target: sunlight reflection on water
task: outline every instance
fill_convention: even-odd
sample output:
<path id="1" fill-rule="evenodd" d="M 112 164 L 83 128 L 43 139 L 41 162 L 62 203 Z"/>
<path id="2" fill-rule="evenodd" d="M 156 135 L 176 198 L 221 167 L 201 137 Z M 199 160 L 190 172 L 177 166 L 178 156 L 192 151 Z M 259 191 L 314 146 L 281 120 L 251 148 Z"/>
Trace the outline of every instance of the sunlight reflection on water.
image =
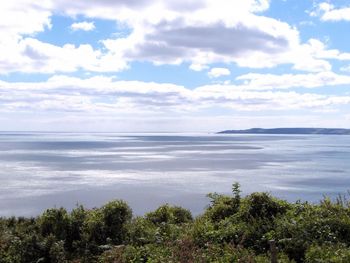
<path id="1" fill-rule="evenodd" d="M 141 214 L 152 209 L 165 202 L 181 205 L 192 210 L 195 214 L 201 212 L 208 202 L 205 195 L 209 192 L 229 193 L 233 182 L 240 181 L 244 194 L 256 191 L 269 191 L 278 196 L 290 200 L 302 199 L 313 201 L 321 199 L 324 193 L 333 196 L 350 190 L 350 136 L 320 136 L 300 135 L 296 136 L 260 135 L 145 135 L 137 134 L 129 135 L 111 134 L 39 133 L 0 133 L 0 215 L 36 215 L 46 208 L 54 206 L 63 206 L 70 209 L 79 203 L 92 207 L 100 205 L 112 199 L 123 198 L 129 202 L 136 214 Z"/>

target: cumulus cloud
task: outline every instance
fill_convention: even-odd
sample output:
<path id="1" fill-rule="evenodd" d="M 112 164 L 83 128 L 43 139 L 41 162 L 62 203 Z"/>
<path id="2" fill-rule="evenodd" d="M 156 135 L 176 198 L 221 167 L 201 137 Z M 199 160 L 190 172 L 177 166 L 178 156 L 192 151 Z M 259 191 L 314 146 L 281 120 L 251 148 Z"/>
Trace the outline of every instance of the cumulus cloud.
<path id="1" fill-rule="evenodd" d="M 81 22 L 73 23 L 70 27 L 73 31 L 77 31 L 79 30 L 86 31 L 93 31 L 95 28 L 94 22 L 89 22 L 83 21 L 85 22 Z"/>
<path id="2" fill-rule="evenodd" d="M 333 72 L 321 72 L 316 74 L 286 74 L 282 75 L 268 74 L 262 74 L 252 73 L 240 76 L 235 79 L 243 82 L 244 89 L 263 90 L 281 89 L 300 88 L 312 88 L 332 86 L 343 85 L 350 85 L 350 76 L 346 75 L 339 75 Z"/>
<path id="3" fill-rule="evenodd" d="M 240 64 L 240 59 L 245 58 L 248 67 L 259 67 L 260 64 L 256 64 L 253 55 L 271 56 L 288 51 L 290 42 L 287 35 L 278 34 L 276 29 L 276 34 L 266 32 L 261 29 L 242 24 L 226 25 L 219 19 L 215 22 L 208 23 L 204 21 L 199 22 L 182 19 L 173 21 L 163 21 L 153 26 L 149 33 L 144 35 L 142 40 L 134 44 L 134 48 L 127 51 L 126 56 L 132 59 L 139 59 L 148 60 L 159 64 L 170 63 L 180 63 L 185 61 L 189 61 L 195 64 L 208 64 L 221 61 L 234 62 Z M 267 26 L 279 26 L 271 24 Z"/>
<path id="4" fill-rule="evenodd" d="M 229 69 L 225 68 L 213 68 L 208 72 L 208 76 L 211 78 L 217 78 L 223 76 L 229 76 L 231 73 Z"/>
<path id="5" fill-rule="evenodd" d="M 224 108 L 237 111 L 278 110 L 294 110 L 307 109 L 320 111 L 341 105 L 350 105 L 350 96 L 336 96 L 305 93 L 274 91 L 263 91 L 247 90 L 251 85 L 269 86 L 271 82 L 284 88 L 281 80 L 277 80 L 270 76 L 272 81 L 262 79 L 258 81 L 256 76 L 244 76 L 244 80 L 250 78 L 250 83 L 239 85 L 210 85 L 198 87 L 192 90 L 185 87 L 171 84 L 134 81 L 121 81 L 108 77 L 94 77 L 86 79 L 64 76 L 54 76 L 45 82 L 31 83 L 16 83 L 0 82 L 0 103 L 2 112 L 76 112 L 93 114 L 100 113 L 108 115 L 121 114 L 158 115 L 162 114 L 167 115 L 199 112 L 214 108 Z"/>
<path id="6" fill-rule="evenodd" d="M 228 119 L 233 125 L 237 125 L 237 121 L 242 119 L 240 126 L 244 125 L 251 126 L 262 120 L 258 116 L 275 116 L 275 122 L 270 122 L 272 126 L 281 124 L 276 116 L 286 121 L 288 116 L 302 114 L 298 121 L 309 116 L 309 124 L 319 112 L 323 113 L 322 121 L 331 121 L 337 125 L 344 125 L 343 120 L 337 122 L 344 113 L 348 114 L 350 106 L 350 95 L 324 95 L 308 92 L 301 92 L 282 90 L 305 84 L 309 75 L 269 76 L 248 74 L 243 76 L 234 84 L 227 85 L 215 84 L 202 86 L 192 89 L 183 86 L 165 83 L 160 83 L 136 81 L 123 81 L 112 77 L 98 76 L 87 78 L 81 78 L 62 75 L 54 75 L 46 81 L 38 82 L 12 82 L 0 81 L 0 112 L 3 119 L 3 125 L 15 129 L 23 129 L 23 127 L 36 127 L 32 129 L 61 129 L 66 130 L 85 129 L 92 130 L 113 128 L 119 130 L 150 130 L 154 131 L 162 127 L 166 130 L 174 128 L 178 131 L 185 127 L 187 131 L 193 129 L 193 123 L 198 123 L 194 126 L 203 130 L 216 130 L 229 124 Z M 326 74 L 318 76 L 318 80 L 313 79 L 313 86 L 341 83 L 350 84 L 350 77 Z M 335 111 L 337 115 L 325 117 L 325 114 L 333 114 Z M 247 116 L 246 122 L 242 116 Z M 287 87 L 284 83 L 291 83 Z"/>
<path id="7" fill-rule="evenodd" d="M 323 2 L 318 5 L 316 10 L 311 13 L 312 16 L 320 16 L 322 21 L 350 21 L 350 7 L 337 8 L 333 5 L 327 2 Z"/>
<path id="8" fill-rule="evenodd" d="M 116 72 L 127 69 L 131 61 L 148 61 L 158 65 L 189 63 L 192 70 L 202 70 L 214 63 L 234 63 L 241 67 L 256 68 L 271 68 L 279 65 L 288 64 L 299 70 L 318 72 L 332 70 L 327 57 L 314 52 L 309 42 L 302 43 L 297 29 L 282 21 L 264 16 L 262 12 L 269 8 L 270 0 L 229 1 L 225 0 L 206 0 L 202 1 L 190 0 L 168 1 L 164 0 L 146 1 L 123 0 L 111 1 L 107 0 L 87 2 L 82 0 L 69 1 L 65 0 L 60 1 L 44 0 L 38 5 L 27 0 L 0 2 L 0 24 L 2 31 L 0 42 L 3 51 L 0 55 L 0 73 L 14 72 L 70 72 L 81 69 L 99 72 Z M 38 51 L 33 45 L 36 33 L 50 28 L 51 24 L 50 17 L 54 14 L 113 20 L 130 28 L 131 34 L 127 36 L 100 40 L 102 47 L 94 50 L 89 44 L 72 48 L 72 45 L 56 46 L 36 40 L 36 46 L 44 47 L 44 51 Z M 65 61 L 67 53 L 74 58 L 82 58 L 82 63 L 71 60 L 73 65 L 60 63 L 56 66 L 58 52 Z M 92 30 L 94 25 L 91 21 L 72 24 L 72 29 Z M 328 51 L 325 46 L 323 53 Z M 31 46 L 26 46 L 30 42 Z"/>
<path id="9" fill-rule="evenodd" d="M 318 39 L 302 40 L 297 28 L 283 21 L 269 17 L 263 12 L 269 9 L 270 0 L 229 1 L 225 0 L 180 0 L 176 1 L 160 0 L 105 0 L 95 1 L 75 0 L 42 0 L 39 4 L 29 0 L 13 1 L 1 1 L 0 6 L 0 27 L 2 31 L 0 38 L 0 74 L 7 74 L 11 72 L 46 73 L 54 75 L 46 81 L 25 83 L 0 81 L 0 110 L 2 117 L 17 114 L 32 114 L 33 119 L 21 118 L 21 120 L 40 121 L 37 115 L 66 120 L 69 116 L 76 122 L 85 118 L 93 119 L 102 115 L 108 122 L 114 118 L 124 122 L 128 119 L 135 119 L 138 125 L 144 120 L 159 124 L 160 119 L 173 123 L 182 116 L 188 117 L 191 128 L 195 119 L 206 119 L 208 115 L 227 120 L 226 116 L 235 113 L 240 116 L 252 111 L 256 114 L 263 113 L 280 114 L 349 111 L 350 97 L 346 95 L 323 95 L 310 91 L 298 92 L 287 89 L 327 87 L 341 85 L 350 85 L 350 76 L 337 74 L 332 71 L 330 60 L 349 61 L 350 54 L 329 47 Z M 133 61 L 147 61 L 157 65 L 186 63 L 195 71 L 207 71 L 212 78 L 231 75 L 227 68 L 215 68 L 215 63 L 235 64 L 239 67 L 254 68 L 271 68 L 285 64 L 296 70 L 305 71 L 298 74 L 260 74 L 252 73 L 239 76 L 233 83 L 205 85 L 193 89 L 173 84 L 118 80 L 110 77 L 98 76 L 83 79 L 58 74 L 73 73 L 81 70 L 89 73 L 118 72 L 129 68 Z M 116 36 L 111 32 L 109 39 L 98 39 L 99 47 L 88 44 L 75 45 L 68 43 L 58 45 L 37 39 L 36 34 L 52 28 L 52 15 L 69 16 L 75 22 L 77 18 L 89 21 L 100 19 L 113 21 L 128 29 L 129 35 Z M 348 20 L 347 8 L 338 8 L 328 3 L 322 3 L 313 14 L 319 16 L 325 21 Z M 94 30 L 94 23 L 85 21 L 72 24 L 72 30 Z M 226 112 L 221 117 L 217 112 Z"/>
<path id="10" fill-rule="evenodd" d="M 153 0 L 152 2 L 145 0 L 117 0 L 113 1 L 107 0 L 94 1 L 87 3 L 83 0 L 77 0 L 73 1 L 66 0 L 52 1 L 53 8 L 74 16 L 85 14 L 90 17 L 115 20 L 118 19 L 125 19 L 129 21 L 146 17 L 151 14 L 154 16 L 148 19 L 157 20 L 161 20 L 169 14 L 174 13 L 190 13 L 207 8 L 208 6 L 221 9 L 220 6 L 225 5 L 226 8 L 232 7 L 233 3 L 221 0 L 205 0 L 201 1 L 195 0 L 179 0 L 175 1 L 161 0 Z M 260 12 L 268 9 L 270 0 L 248 0 L 234 5 L 237 9 L 226 10 L 226 13 L 230 12 L 231 13 L 235 12 L 239 13 L 244 12 Z M 131 17 L 130 13 L 139 13 L 139 17 Z M 159 11 L 162 10 L 162 13 L 154 13 L 155 11 Z M 116 16 L 121 14 L 121 17 Z"/>
<path id="11" fill-rule="evenodd" d="M 46 0 L 40 1 L 40 3 L 27 0 L 19 0 L 17 1 L 2 1 L 0 4 L 0 26 L 2 33 L 0 39 L 6 38 L 17 37 L 21 34 L 31 34 L 42 31 L 46 28 L 51 28 L 51 22 L 50 18 L 52 14 L 50 7 L 50 1 Z"/>
<path id="12" fill-rule="evenodd" d="M 350 73 L 350 65 L 346 65 L 348 66 L 344 66 L 339 69 L 344 72 Z"/>
<path id="13" fill-rule="evenodd" d="M 27 37 L 27 38 L 14 40 L 5 44 L 6 52 L 0 52 L 0 73 L 5 74 L 11 72 L 40 73 L 73 72 L 80 70 L 99 72 L 116 72 L 127 68 L 127 62 L 121 59 L 116 55 L 104 54 L 99 50 L 95 50 L 90 44 L 82 44 L 78 46 L 70 44 L 59 46 L 43 42 L 31 37 Z"/>

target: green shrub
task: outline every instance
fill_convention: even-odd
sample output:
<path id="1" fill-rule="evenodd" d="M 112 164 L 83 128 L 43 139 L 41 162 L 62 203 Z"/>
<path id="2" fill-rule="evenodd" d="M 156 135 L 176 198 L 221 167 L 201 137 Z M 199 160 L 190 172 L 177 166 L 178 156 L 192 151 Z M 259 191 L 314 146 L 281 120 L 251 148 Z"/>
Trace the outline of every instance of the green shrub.
<path id="1" fill-rule="evenodd" d="M 217 222 L 233 215 L 237 213 L 240 206 L 241 201 L 240 192 L 241 192 L 239 183 L 234 183 L 232 186 L 232 190 L 233 196 L 228 196 L 222 195 L 215 193 L 211 193 L 206 196 L 210 198 L 210 205 L 205 212 L 205 216 L 209 217 L 213 222 Z"/>
<path id="2" fill-rule="evenodd" d="M 315 243 L 320 244 L 332 244 L 340 242 L 350 244 L 350 218 L 346 208 L 340 208 L 338 207 L 336 212 L 328 207 L 321 205 L 296 204 L 293 210 L 290 211 L 285 217 L 278 220 L 275 233 L 278 240 L 280 240 L 281 247 L 289 256 L 297 261 L 303 260 L 308 247 Z"/>
<path id="3" fill-rule="evenodd" d="M 205 215 L 213 221 L 213 222 L 217 222 L 235 214 L 238 210 L 238 204 L 235 199 L 229 196 L 219 195 L 215 193 L 214 193 L 206 195 L 211 199 L 211 204 L 207 209 L 205 213 Z"/>
<path id="4" fill-rule="evenodd" d="M 53 208 L 55 209 L 49 209 L 44 212 L 42 216 L 38 219 L 38 223 L 40 227 L 41 233 L 44 237 L 50 235 L 52 235 L 59 240 L 65 240 L 67 236 L 67 232 L 69 231 L 69 224 L 70 226 L 69 217 L 67 211 L 63 208 L 58 208 L 60 209 Z"/>
<path id="5" fill-rule="evenodd" d="M 156 234 L 157 236 L 157 227 L 151 222 L 141 217 L 134 218 L 128 227 L 129 237 L 129 242 L 134 245 L 138 245 L 139 246 L 151 243 L 155 243 L 157 239 Z"/>
<path id="6" fill-rule="evenodd" d="M 105 224 L 104 226 L 103 216 L 100 210 L 98 209 L 94 209 L 89 211 L 85 220 L 84 219 L 83 227 L 82 227 L 84 239 L 89 242 L 93 242 L 97 244 L 103 244 L 107 238 L 105 230 Z"/>
<path id="7" fill-rule="evenodd" d="M 83 235 L 83 229 L 84 223 L 88 215 L 88 211 L 83 208 L 85 207 L 81 206 L 79 206 L 72 210 L 69 217 L 70 223 L 70 225 L 68 235 L 67 234 L 66 246 L 69 252 L 75 252 L 79 254 L 81 254 L 84 248 Z"/>
<path id="8" fill-rule="evenodd" d="M 308 248 L 306 252 L 305 258 L 305 262 L 308 263 L 346 263 L 350 262 L 350 249 L 344 245 L 342 244 L 336 244 L 330 245 L 313 245 Z"/>
<path id="9" fill-rule="evenodd" d="M 125 201 L 119 200 L 115 200 L 117 201 L 112 201 L 108 203 L 101 208 L 101 212 L 105 229 L 106 234 L 108 238 L 112 240 L 113 244 L 121 244 L 125 241 L 127 232 L 126 227 L 127 223 L 131 221 L 132 215 L 132 211 Z"/>
<path id="10" fill-rule="evenodd" d="M 215 227 L 213 223 L 205 217 L 199 217 L 194 221 L 190 230 L 190 234 L 196 244 L 197 245 L 202 247 L 203 246 L 208 243 L 215 242 L 217 242 L 218 236 L 218 234 Z"/>
<path id="11" fill-rule="evenodd" d="M 152 212 L 146 214 L 146 219 L 157 225 L 164 223 L 167 224 L 181 224 L 191 222 L 193 219 L 190 211 L 186 209 L 176 206 L 171 206 L 167 204 L 160 206 L 159 208 Z"/>
<path id="12" fill-rule="evenodd" d="M 116 246 L 111 249 L 104 252 L 99 256 L 97 261 L 100 263 L 118 263 L 127 262 L 123 259 L 127 256 L 124 256 L 124 252 L 125 248 L 124 246 Z"/>
<path id="13" fill-rule="evenodd" d="M 54 262 L 58 263 L 69 262 L 75 263 L 116 262 L 251 262 L 262 263 L 269 262 L 269 240 L 273 239 L 277 242 L 279 262 L 285 263 L 298 262 L 350 262 L 350 210 L 348 201 L 334 202 L 326 198 L 318 204 L 300 203 L 302 202 L 291 203 L 275 198 L 266 193 L 254 193 L 241 198 L 239 185 L 234 183 L 232 196 L 210 194 L 211 203 L 204 213 L 193 220 L 191 213 L 183 208 L 166 204 L 142 217 L 132 218 L 132 211 L 124 201 L 117 200 L 108 203 L 100 208 L 88 210 L 81 206 L 76 207 L 70 214 L 64 209 L 49 209 L 37 218 L 0 218 L 0 263 L 24 263 L 28 262 L 45 263 Z"/>
<path id="14" fill-rule="evenodd" d="M 290 207 L 290 205 L 285 201 L 279 200 L 275 198 L 270 196 L 270 194 L 266 193 L 253 193 L 248 196 L 242 201 L 240 209 L 240 213 L 244 220 L 247 221 L 253 220 L 255 219 L 272 220 L 276 217 L 285 214 Z"/>

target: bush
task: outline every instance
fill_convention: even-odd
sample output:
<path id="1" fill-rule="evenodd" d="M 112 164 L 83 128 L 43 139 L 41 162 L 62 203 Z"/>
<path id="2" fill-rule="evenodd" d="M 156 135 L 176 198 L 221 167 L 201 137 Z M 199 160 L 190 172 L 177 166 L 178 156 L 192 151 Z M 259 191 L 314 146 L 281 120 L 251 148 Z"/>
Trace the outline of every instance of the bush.
<path id="1" fill-rule="evenodd" d="M 247 221 L 253 220 L 255 219 L 272 220 L 276 217 L 285 214 L 290 207 L 287 202 L 271 197 L 269 193 L 252 193 L 251 195 L 247 196 L 241 206 L 240 211 L 242 217 Z"/>
<path id="2" fill-rule="evenodd" d="M 73 209 L 69 216 L 70 224 L 69 233 L 68 233 L 66 245 L 69 252 L 72 252 L 76 251 L 80 254 L 84 248 L 84 245 L 82 241 L 83 237 L 83 229 L 84 223 L 88 215 L 88 211 L 84 209 L 84 207 L 83 206 L 79 206 L 74 209 Z"/>
<path id="3" fill-rule="evenodd" d="M 153 223 L 154 224 L 158 225 L 163 223 L 164 224 L 179 224 L 188 223 L 192 221 L 193 219 L 190 211 L 186 209 L 176 206 L 171 206 L 167 204 L 161 206 L 156 210 L 145 215 L 146 219 Z"/>
<path id="4" fill-rule="evenodd" d="M 67 236 L 67 234 L 69 230 L 69 217 L 67 212 L 64 208 L 61 208 L 57 209 L 49 209 L 44 212 L 42 216 L 38 219 L 38 223 L 40 227 L 41 233 L 44 237 L 49 235 L 53 235 L 54 236 L 59 240 L 65 240 Z"/>
<path id="5" fill-rule="evenodd" d="M 49 209 L 37 218 L 0 218 L 0 263 L 11 263 L 34 262 L 40 263 L 59 262 L 91 263 L 100 262 L 249 262 L 263 263 L 269 262 L 269 240 L 273 238 L 277 242 L 279 262 L 285 263 L 298 262 L 350 262 L 350 210 L 348 202 L 333 202 L 329 199 L 324 199 L 320 204 L 292 203 L 277 199 L 266 193 L 254 193 L 241 198 L 238 184 L 233 184 L 233 196 L 210 194 L 211 202 L 204 214 L 194 219 L 189 211 L 183 208 L 166 204 L 142 217 L 132 218 L 132 211 L 125 202 L 118 200 L 110 202 L 102 207 L 88 210 L 79 205 L 70 214 L 64 209 Z"/>
<path id="6" fill-rule="evenodd" d="M 84 241 L 95 245 L 100 245 L 105 243 L 107 237 L 104 224 L 102 212 L 98 209 L 92 209 L 94 210 L 90 210 L 85 219 L 82 227 L 83 237 Z"/>
<path id="7" fill-rule="evenodd" d="M 237 213 L 239 209 L 241 201 L 240 192 L 241 192 L 239 183 L 234 183 L 232 186 L 232 190 L 233 196 L 228 196 L 222 195 L 215 193 L 211 193 L 206 196 L 210 198 L 211 205 L 206 209 L 205 215 L 211 219 L 212 221 L 217 222 L 233 215 Z"/>
<path id="8" fill-rule="evenodd" d="M 207 209 L 205 213 L 205 215 L 209 218 L 214 222 L 217 222 L 233 215 L 238 212 L 239 205 L 234 198 L 233 198 L 229 196 L 219 195 L 215 193 L 211 193 L 213 194 L 208 194 L 208 196 L 211 200 L 211 204 Z"/>
<path id="9" fill-rule="evenodd" d="M 289 256 L 297 261 L 304 259 L 307 249 L 313 244 L 327 244 L 331 245 L 340 242 L 350 244 L 349 240 L 350 230 L 350 218 L 346 208 L 340 208 L 338 207 L 336 212 L 328 207 L 322 205 L 296 204 L 293 209 L 289 211 L 285 217 L 278 220 L 275 234 L 278 240 L 280 240 L 281 247 Z"/>
<path id="10" fill-rule="evenodd" d="M 113 244 L 121 244 L 125 241 L 127 232 L 126 227 L 127 223 L 131 221 L 132 215 L 132 211 L 125 201 L 117 200 L 116 201 L 112 201 L 108 203 L 102 207 L 101 212 L 105 229 L 106 235 L 112 240 Z"/>
<path id="11" fill-rule="evenodd" d="M 309 247 L 306 253 L 305 260 L 306 263 L 346 263 L 350 262 L 350 249 L 343 244 L 336 244 L 332 245 L 313 245 Z"/>
<path id="12" fill-rule="evenodd" d="M 132 245 L 136 245 L 140 246 L 151 243 L 155 243 L 157 239 L 157 227 L 151 222 L 141 217 L 137 217 L 130 223 L 128 227 L 129 231 L 129 241 Z"/>

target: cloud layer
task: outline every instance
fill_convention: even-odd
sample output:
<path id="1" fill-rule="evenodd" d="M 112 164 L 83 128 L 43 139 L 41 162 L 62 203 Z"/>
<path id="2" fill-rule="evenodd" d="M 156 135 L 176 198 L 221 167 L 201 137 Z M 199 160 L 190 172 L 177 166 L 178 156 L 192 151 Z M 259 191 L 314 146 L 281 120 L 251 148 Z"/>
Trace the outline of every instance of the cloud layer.
<path id="1" fill-rule="evenodd" d="M 231 1 L 218 0 L 194 1 L 182 1 L 171 2 L 162 0 L 148 1 L 96 1 L 87 3 L 81 0 L 73 1 L 60 1 L 46 0 L 39 6 L 28 0 L 1 2 L 0 25 L 2 29 L 0 45 L 4 51 L 0 55 L 0 75 L 11 72 L 44 73 L 73 72 L 81 69 L 94 72 L 117 72 L 127 69 L 132 61 L 148 61 L 158 65 L 190 63 L 194 69 L 203 69 L 214 63 L 232 63 L 241 67 L 254 68 L 271 68 L 281 65 L 289 65 L 298 70 L 317 72 L 331 69 L 331 65 L 323 54 L 328 51 L 324 44 L 322 50 L 315 50 L 312 42 L 302 43 L 297 29 L 279 20 L 265 16 L 261 13 L 269 8 L 269 0 Z M 51 29 L 51 16 L 58 14 L 74 17 L 83 16 L 92 19 L 102 19 L 114 21 L 130 29 L 131 33 L 127 36 L 101 39 L 101 48 L 93 47 L 89 44 L 73 45 L 69 43 L 59 46 L 37 40 L 33 37 L 36 33 Z M 72 30 L 94 30 L 94 22 L 76 22 L 71 25 Z M 331 59 L 340 59 L 338 56 Z M 59 63 L 59 58 L 64 63 Z"/>
<path id="2" fill-rule="evenodd" d="M 21 116 L 23 121 L 46 121 L 71 118 L 76 122 L 96 118 L 118 118 L 125 126 L 128 120 L 137 118 L 137 122 L 171 123 L 173 119 L 186 118 L 191 121 L 200 120 L 204 126 L 206 117 L 225 121 L 234 114 L 240 114 L 241 121 L 246 116 L 257 120 L 261 114 L 269 115 L 273 120 L 296 116 L 307 123 L 321 112 L 329 115 L 328 121 L 338 120 L 340 126 L 349 118 L 350 94 L 347 89 L 350 84 L 349 68 L 350 54 L 334 47 L 324 36 L 301 32 L 299 28 L 280 19 L 267 15 L 271 5 L 269 0 L 228 1 L 224 0 L 180 0 L 176 1 L 158 0 L 105 0 L 95 1 L 75 0 L 43 0 L 38 4 L 28 0 L 4 1 L 0 3 L 0 27 L 2 31 L 0 38 L 0 111 L 5 121 L 16 126 L 16 122 L 10 120 Z M 153 64 L 153 68 L 171 65 L 186 70 L 187 74 L 204 78 L 199 85 L 175 84 L 165 81 L 134 81 L 131 79 L 143 79 L 137 75 L 147 74 L 146 67 L 124 81 L 121 74 L 136 65 Z M 319 18 L 324 23 L 328 21 L 349 21 L 349 7 L 338 8 L 329 2 L 321 2 L 309 15 Z M 45 38 L 38 37 L 58 30 L 57 18 L 70 22 L 65 27 L 72 41 L 58 35 Z M 16 75 L 32 78 L 33 82 L 22 82 L 16 79 Z M 101 25 L 106 22 L 114 24 L 107 34 Z"/>
<path id="3" fill-rule="evenodd" d="M 172 84 L 134 81 L 121 81 L 108 77 L 95 77 L 84 79 L 59 75 L 52 77 L 47 82 L 27 83 L 16 83 L 0 82 L 0 89 L 1 93 L 0 102 L 2 112 L 11 111 L 37 112 L 44 111 L 69 112 L 121 114 L 121 113 L 136 114 L 175 114 L 188 112 L 192 113 L 213 108 L 222 108 L 233 109 L 237 111 L 258 111 L 262 109 L 276 111 L 310 109 L 315 111 L 334 110 L 337 106 L 350 104 L 350 96 L 330 96 L 308 93 L 299 93 L 292 91 L 268 91 L 272 89 L 284 89 L 302 86 L 313 88 L 328 85 L 350 84 L 350 76 L 343 76 L 324 73 L 317 75 L 310 81 L 310 75 L 286 75 L 282 76 L 251 74 L 241 76 L 237 78 L 245 82 L 240 85 L 225 85 L 217 84 L 202 86 L 191 90 L 185 87 Z"/>
<path id="4" fill-rule="evenodd" d="M 313 16 L 320 16 L 322 21 L 342 21 L 342 20 L 346 21 L 350 21 L 350 7 L 347 7 L 337 8 L 332 4 L 328 2 L 323 2 L 318 5 L 317 9 L 313 12 L 312 13 Z"/>

